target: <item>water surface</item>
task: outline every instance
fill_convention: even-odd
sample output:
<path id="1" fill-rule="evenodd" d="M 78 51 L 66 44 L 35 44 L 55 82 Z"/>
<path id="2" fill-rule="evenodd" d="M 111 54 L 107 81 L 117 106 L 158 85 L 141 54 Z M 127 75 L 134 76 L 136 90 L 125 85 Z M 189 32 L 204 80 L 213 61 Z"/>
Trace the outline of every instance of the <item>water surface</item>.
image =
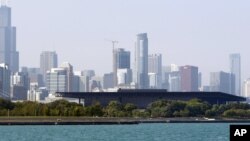
<path id="1" fill-rule="evenodd" d="M 95 125 L 63 126 L 0 126 L 0 140 L 7 141 L 229 141 L 229 124 L 221 123 L 202 123 L 204 124 L 196 123 L 166 123 L 164 124 L 150 124 L 128 125 Z"/>

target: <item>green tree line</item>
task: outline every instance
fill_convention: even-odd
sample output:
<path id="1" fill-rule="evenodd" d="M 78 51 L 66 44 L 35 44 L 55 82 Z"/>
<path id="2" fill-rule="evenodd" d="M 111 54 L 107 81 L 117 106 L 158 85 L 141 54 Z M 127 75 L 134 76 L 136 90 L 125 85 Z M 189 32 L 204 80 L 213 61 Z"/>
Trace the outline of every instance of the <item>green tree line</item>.
<path id="1" fill-rule="evenodd" d="M 74 103 L 69 102 L 65 100 L 60 100 L 50 103 L 40 103 L 27 101 L 14 103 L 8 100 L 0 99 L 0 116 L 67 116 L 98 117 L 150 117 L 154 118 L 161 117 L 214 117 L 239 118 L 250 118 L 250 105 L 245 103 L 233 103 L 217 105 L 212 105 L 206 102 L 202 101 L 198 99 L 193 99 L 189 101 L 179 101 L 159 100 L 152 103 L 148 105 L 147 109 L 138 109 L 135 105 L 130 103 L 123 105 L 117 101 L 110 101 L 108 105 L 104 107 L 100 105 L 97 101 L 90 106 L 84 106 L 80 104 Z"/>

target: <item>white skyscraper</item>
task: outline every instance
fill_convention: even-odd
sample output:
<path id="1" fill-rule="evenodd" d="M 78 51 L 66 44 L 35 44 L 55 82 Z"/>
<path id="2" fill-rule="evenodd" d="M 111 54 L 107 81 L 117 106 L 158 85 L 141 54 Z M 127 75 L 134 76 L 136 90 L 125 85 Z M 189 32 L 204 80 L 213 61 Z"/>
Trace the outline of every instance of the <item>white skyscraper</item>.
<path id="1" fill-rule="evenodd" d="M 135 56 L 135 67 L 134 76 L 135 74 L 134 80 L 137 85 L 138 88 L 141 89 L 147 89 L 149 86 L 148 69 L 148 42 L 147 33 L 137 34 L 137 40 Z"/>
<path id="2" fill-rule="evenodd" d="M 149 84 L 155 84 L 157 85 L 153 88 L 160 89 L 162 88 L 162 55 L 160 54 L 152 54 L 148 56 L 148 72 L 150 77 L 149 78 Z M 155 80 L 158 82 L 151 82 L 151 80 Z M 151 78 L 155 76 L 154 75 L 153 75 L 154 73 L 156 78 L 155 79 Z M 151 85 L 150 87 L 152 88 Z"/>
<path id="3" fill-rule="evenodd" d="M 131 81 L 132 83 L 132 70 L 130 69 L 118 69 L 117 74 L 118 82 L 118 86 L 122 86 L 127 85 L 127 86 L 130 85 Z"/>
<path id="4" fill-rule="evenodd" d="M 237 96 L 241 96 L 241 58 L 240 54 L 231 54 L 230 57 L 230 69 L 231 73 L 235 75 L 235 93 Z"/>
<path id="5" fill-rule="evenodd" d="M 250 79 L 246 79 L 248 80 L 244 81 L 244 97 L 250 98 Z"/>
<path id="6" fill-rule="evenodd" d="M 11 8 L 10 8 L 6 6 L 0 6 L 0 63 L 4 63 L 9 66 L 9 70 L 14 73 L 19 71 L 19 54 L 16 50 L 16 27 L 13 27 L 11 24 Z"/>

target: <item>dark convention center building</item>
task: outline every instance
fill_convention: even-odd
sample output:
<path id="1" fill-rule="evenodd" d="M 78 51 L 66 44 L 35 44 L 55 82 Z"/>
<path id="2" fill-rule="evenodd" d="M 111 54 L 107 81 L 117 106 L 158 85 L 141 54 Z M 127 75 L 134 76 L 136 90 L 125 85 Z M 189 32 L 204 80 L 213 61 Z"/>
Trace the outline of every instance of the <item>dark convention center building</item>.
<path id="1" fill-rule="evenodd" d="M 211 104 L 223 104 L 231 102 L 243 102 L 247 100 L 245 98 L 229 94 L 218 92 L 169 92 L 166 90 L 153 90 L 155 89 L 144 90 L 128 89 L 119 89 L 118 92 L 57 92 L 57 96 L 59 97 L 70 98 L 74 98 L 79 99 L 79 102 L 84 101 L 84 105 L 87 106 L 91 105 L 95 102 L 99 102 L 102 106 L 106 106 L 110 101 L 118 101 L 122 104 L 131 103 L 135 104 L 137 107 L 142 108 L 146 108 L 149 104 L 153 102 L 161 99 L 170 100 L 176 100 L 187 101 L 193 99 L 199 99 L 205 101 L 206 101 Z"/>

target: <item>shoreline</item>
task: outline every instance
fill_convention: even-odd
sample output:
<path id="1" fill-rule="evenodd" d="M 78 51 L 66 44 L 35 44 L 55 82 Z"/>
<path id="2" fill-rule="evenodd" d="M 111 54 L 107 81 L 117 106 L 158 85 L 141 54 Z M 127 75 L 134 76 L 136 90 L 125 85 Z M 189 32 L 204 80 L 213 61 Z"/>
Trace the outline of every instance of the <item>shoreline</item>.
<path id="1" fill-rule="evenodd" d="M 92 117 L 41 117 L 9 117 L 11 118 L 5 117 L 0 117 L 0 126 L 13 125 L 132 125 L 148 123 L 148 124 L 153 123 L 249 123 L 250 125 L 250 119 L 217 119 L 197 118 L 146 118 L 110 118 L 104 117 L 106 118 Z"/>

